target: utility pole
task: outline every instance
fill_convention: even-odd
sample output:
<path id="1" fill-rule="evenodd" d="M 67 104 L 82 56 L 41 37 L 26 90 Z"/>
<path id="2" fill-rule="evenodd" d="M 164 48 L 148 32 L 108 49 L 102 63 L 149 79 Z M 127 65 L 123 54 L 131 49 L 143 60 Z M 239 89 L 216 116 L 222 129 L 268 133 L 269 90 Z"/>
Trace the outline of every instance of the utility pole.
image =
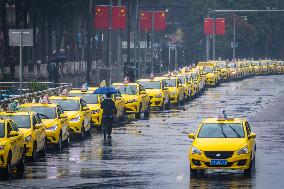
<path id="1" fill-rule="evenodd" d="M 135 25 L 134 40 L 134 66 L 137 70 L 138 65 L 137 60 L 137 50 L 138 34 L 138 20 L 139 4 L 139 0 L 136 0 L 135 16 Z M 136 78 L 137 76 L 136 72 L 137 73 L 138 73 L 136 70 L 135 74 Z"/>
<path id="2" fill-rule="evenodd" d="M 127 28 L 128 26 L 127 31 L 127 62 L 125 66 L 124 64 L 124 75 L 127 76 L 127 71 L 128 67 L 130 64 L 130 38 L 131 22 L 131 0 L 128 0 L 127 9 L 128 9 L 127 12 L 128 15 L 127 20 Z"/>
<path id="3" fill-rule="evenodd" d="M 119 29 L 117 32 L 117 78 L 118 82 L 121 78 L 120 79 L 121 64 L 121 54 L 122 52 L 121 47 L 122 49 L 121 44 L 121 33 Z M 118 6 L 121 6 L 121 0 L 118 0 Z"/>
<path id="4" fill-rule="evenodd" d="M 89 83 L 90 82 L 91 72 L 91 67 L 92 63 L 90 55 L 91 41 L 91 27 L 92 21 L 91 23 L 92 18 L 91 20 L 92 12 L 92 0 L 89 0 L 89 10 L 87 15 L 86 24 L 86 34 L 87 42 L 86 47 L 87 45 L 86 51 L 87 67 L 86 81 Z"/>
<path id="5" fill-rule="evenodd" d="M 216 17 L 214 13 L 213 14 L 213 59 L 215 62 L 215 52 L 216 44 L 214 43 L 216 43 L 215 39 L 216 33 Z"/>
<path id="6" fill-rule="evenodd" d="M 111 57 L 111 41 L 112 25 L 112 0 L 110 0 L 109 5 L 110 12 L 109 15 L 109 26 L 108 31 L 107 52 L 107 62 L 108 66 L 107 64 L 108 73 L 109 75 L 108 74 L 109 79 L 108 81 L 108 85 L 111 85 L 112 80 L 111 77 L 111 60 L 112 62 Z"/>
<path id="7" fill-rule="evenodd" d="M 235 49 L 236 45 L 236 15 L 234 15 L 233 18 L 233 59 L 235 59 L 236 55 Z"/>
<path id="8" fill-rule="evenodd" d="M 154 13 L 155 7 L 154 7 L 155 5 L 154 0 L 152 0 L 153 11 L 152 12 L 152 25 L 151 40 L 151 70 L 150 68 L 152 74 L 153 73 L 153 69 L 154 53 L 154 28 L 155 24 L 154 21 L 155 23 L 154 17 Z"/>
<path id="9" fill-rule="evenodd" d="M 206 36 L 206 60 L 209 61 L 210 57 L 210 37 L 208 33 Z M 210 17 L 208 12 L 207 17 L 208 19 Z"/>
<path id="10" fill-rule="evenodd" d="M 20 60 L 19 74 L 20 80 L 20 95 L 22 95 L 22 91 L 23 79 L 23 72 L 22 57 L 22 29 L 20 29 L 20 46 L 19 44 L 20 48 L 20 58 L 19 56 Z"/>

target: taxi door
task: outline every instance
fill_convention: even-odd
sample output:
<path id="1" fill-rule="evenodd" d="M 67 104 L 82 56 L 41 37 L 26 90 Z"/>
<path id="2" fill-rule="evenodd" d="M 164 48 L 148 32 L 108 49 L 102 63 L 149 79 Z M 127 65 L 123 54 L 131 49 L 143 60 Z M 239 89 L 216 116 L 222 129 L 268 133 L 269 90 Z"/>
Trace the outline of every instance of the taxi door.
<path id="1" fill-rule="evenodd" d="M 150 98 L 149 100 L 147 93 L 146 95 L 146 91 L 142 85 L 138 84 L 139 86 L 139 95 L 141 98 L 142 106 L 142 110 L 146 110 L 148 106 L 149 102 Z"/>
<path id="2" fill-rule="evenodd" d="M 7 133 L 10 140 L 11 147 L 12 153 L 12 154 L 11 164 L 15 164 L 21 157 L 23 148 L 22 150 L 21 148 L 20 139 L 19 131 L 15 124 L 9 121 L 7 121 Z M 18 133 L 18 135 L 17 136 L 13 136 L 9 137 L 9 134 L 12 131 L 14 131 Z"/>
<path id="3" fill-rule="evenodd" d="M 85 101 L 81 99 L 80 102 L 81 106 L 81 110 L 83 113 L 84 119 L 84 123 L 85 131 L 88 131 L 90 129 L 91 117 L 91 112 L 89 108 L 88 108 L 86 103 Z"/>
<path id="4" fill-rule="evenodd" d="M 33 119 L 33 127 L 36 137 L 37 142 L 37 146 L 38 150 L 40 150 L 44 148 L 45 144 L 46 133 L 45 132 L 45 126 L 42 122 L 40 117 L 36 114 L 32 119 Z M 37 129 L 36 127 L 37 124 Z"/>
<path id="5" fill-rule="evenodd" d="M 57 108 L 56 113 L 57 111 L 57 118 L 55 118 L 56 122 L 59 123 L 60 127 L 61 125 L 62 135 L 62 139 L 63 141 L 67 139 L 69 136 L 69 123 L 67 115 L 66 117 L 61 117 L 61 115 L 64 115 L 64 111 L 60 105 L 58 105 Z"/>

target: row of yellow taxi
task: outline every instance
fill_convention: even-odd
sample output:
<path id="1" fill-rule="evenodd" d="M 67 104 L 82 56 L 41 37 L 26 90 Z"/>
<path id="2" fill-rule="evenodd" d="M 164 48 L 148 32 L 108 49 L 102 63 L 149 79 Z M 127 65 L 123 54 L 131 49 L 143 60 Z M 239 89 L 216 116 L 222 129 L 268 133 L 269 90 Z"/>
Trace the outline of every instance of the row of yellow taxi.
<path id="1" fill-rule="evenodd" d="M 10 175 L 12 168 L 17 166 L 18 170 L 23 170 L 24 166 L 25 157 L 35 160 L 40 156 L 45 158 L 47 145 L 52 145 L 61 150 L 64 146 L 68 146 L 71 134 L 81 138 L 91 135 L 92 128 L 100 128 L 102 119 L 102 110 L 100 104 L 106 96 L 94 94 L 97 87 L 90 87 L 79 89 L 73 89 L 63 95 L 47 97 L 39 103 L 27 103 L 19 105 L 19 111 L 0 111 L 0 173 L 6 175 Z M 254 75 L 269 74 L 280 74 L 284 73 L 284 64 L 280 61 L 274 61 L 267 60 L 263 61 L 243 61 L 231 62 L 219 61 L 199 62 L 195 67 L 186 67 L 177 72 L 169 73 L 155 78 L 152 74 L 148 79 L 140 79 L 133 83 L 126 80 L 121 83 L 114 83 L 111 85 L 121 92 L 112 96 L 117 108 L 116 121 L 123 121 L 132 114 L 137 120 L 143 114 L 145 118 L 149 116 L 151 109 L 155 108 L 161 110 L 168 109 L 173 105 L 178 106 L 183 104 L 187 101 L 200 95 L 205 90 L 206 86 L 214 86 L 231 79 L 236 78 L 242 78 Z"/>

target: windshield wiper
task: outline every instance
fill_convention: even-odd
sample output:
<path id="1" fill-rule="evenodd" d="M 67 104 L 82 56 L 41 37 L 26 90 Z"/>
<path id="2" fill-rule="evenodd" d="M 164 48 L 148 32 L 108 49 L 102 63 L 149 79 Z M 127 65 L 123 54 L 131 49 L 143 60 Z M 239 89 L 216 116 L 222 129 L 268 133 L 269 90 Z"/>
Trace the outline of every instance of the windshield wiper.
<path id="1" fill-rule="evenodd" d="M 241 138 L 241 135 L 230 125 L 228 125 L 234 132 L 237 136 L 239 138 Z"/>
<path id="2" fill-rule="evenodd" d="M 221 128 L 221 132 L 224 137 L 227 138 L 227 137 L 223 129 L 223 125 L 221 124 L 220 123 Z"/>
<path id="3" fill-rule="evenodd" d="M 49 117 L 43 114 L 39 113 L 36 113 L 39 115 L 44 118 L 49 119 L 51 119 Z"/>

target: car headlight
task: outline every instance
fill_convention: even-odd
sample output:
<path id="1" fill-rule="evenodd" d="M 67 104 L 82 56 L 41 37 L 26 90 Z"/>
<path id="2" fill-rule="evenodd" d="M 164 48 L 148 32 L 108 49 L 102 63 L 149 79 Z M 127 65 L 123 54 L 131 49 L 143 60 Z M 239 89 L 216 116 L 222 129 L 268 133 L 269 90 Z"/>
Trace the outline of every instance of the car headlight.
<path id="1" fill-rule="evenodd" d="M 156 93 L 155 98 L 162 98 L 162 94 L 160 93 L 158 94 L 157 95 Z"/>
<path id="2" fill-rule="evenodd" d="M 130 99 L 132 100 L 128 100 L 127 103 L 133 103 L 138 101 L 135 99 Z"/>
<path id="3" fill-rule="evenodd" d="M 248 154 L 248 146 L 246 146 L 238 150 L 237 154 L 239 155 L 244 154 Z"/>
<path id="4" fill-rule="evenodd" d="M 32 138 L 30 134 L 29 136 L 25 137 L 25 142 L 28 143 L 32 141 Z"/>
<path id="5" fill-rule="evenodd" d="M 197 148 L 194 146 L 192 146 L 191 154 L 196 154 L 201 155 L 201 151 Z"/>
<path id="6" fill-rule="evenodd" d="M 69 121 L 72 122 L 78 122 L 80 120 L 80 116 L 78 116 L 73 118 Z"/>
<path id="7" fill-rule="evenodd" d="M 53 131 L 57 129 L 57 125 L 54 125 L 48 128 L 45 129 L 47 130 L 52 130 Z"/>
<path id="8" fill-rule="evenodd" d="M 6 145 L 0 145 L 0 150 L 4 150 L 5 146 Z"/>
<path id="9" fill-rule="evenodd" d="M 98 110 L 94 110 L 90 113 L 95 114 L 100 112 L 100 109 L 96 109 Z"/>

